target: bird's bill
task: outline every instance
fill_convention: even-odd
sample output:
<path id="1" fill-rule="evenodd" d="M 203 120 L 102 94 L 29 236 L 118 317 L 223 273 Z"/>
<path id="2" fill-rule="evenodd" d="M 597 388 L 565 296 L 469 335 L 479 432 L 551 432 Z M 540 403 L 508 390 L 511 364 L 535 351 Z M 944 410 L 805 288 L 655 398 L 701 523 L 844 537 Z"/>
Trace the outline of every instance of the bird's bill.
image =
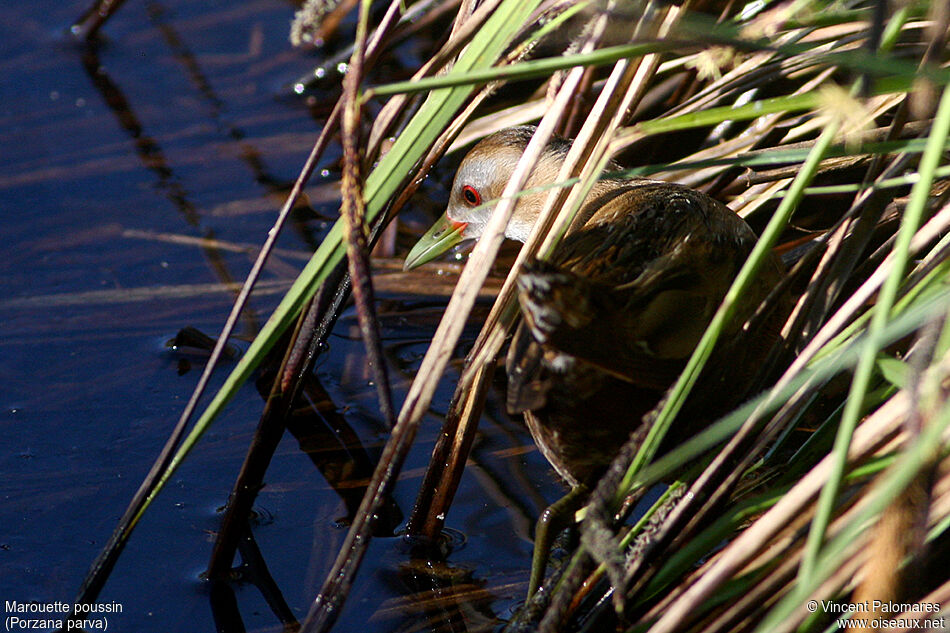
<path id="1" fill-rule="evenodd" d="M 464 240 L 463 234 L 468 223 L 453 221 L 444 213 L 435 223 L 419 240 L 407 255 L 404 266 L 404 270 L 410 270 L 430 261 Z"/>

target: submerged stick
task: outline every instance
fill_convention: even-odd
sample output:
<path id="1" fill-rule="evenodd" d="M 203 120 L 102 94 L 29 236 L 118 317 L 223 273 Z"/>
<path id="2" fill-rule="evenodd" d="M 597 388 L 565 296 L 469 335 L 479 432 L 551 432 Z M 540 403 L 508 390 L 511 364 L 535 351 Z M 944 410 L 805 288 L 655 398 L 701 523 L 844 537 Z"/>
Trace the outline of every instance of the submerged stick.
<path id="1" fill-rule="evenodd" d="M 115 14 L 121 7 L 126 0 L 96 0 L 76 21 L 70 28 L 70 33 L 77 37 L 87 40 L 95 38 L 99 30 L 111 16 Z"/>
<path id="2" fill-rule="evenodd" d="M 422 538 L 432 544 L 437 540 L 444 526 L 446 514 L 457 490 L 466 461 L 475 437 L 475 430 L 484 405 L 485 397 L 494 369 L 494 365 L 480 366 L 472 383 L 466 387 L 460 384 L 454 396 L 424 477 L 419 494 L 406 528 L 407 536 L 414 538 Z"/>
<path id="3" fill-rule="evenodd" d="M 360 17 L 357 27 L 356 41 L 348 72 L 344 80 L 342 128 L 343 162 L 342 187 L 343 192 L 341 214 L 344 220 L 344 236 L 346 243 L 348 266 L 361 334 L 375 379 L 381 413 L 391 429 L 395 421 L 388 374 L 384 358 L 375 311 L 365 219 L 365 207 L 362 183 L 360 178 L 361 162 L 359 147 L 359 126 L 360 110 L 359 85 L 363 75 L 365 48 L 368 23 L 368 5 L 364 1 L 360 6 Z"/>
<path id="4" fill-rule="evenodd" d="M 215 541 L 208 567 L 208 576 L 213 579 L 224 579 L 232 565 L 239 541 L 273 455 L 286 429 L 286 420 L 299 394 L 303 378 L 312 366 L 316 357 L 315 352 L 326 339 L 345 300 L 349 296 L 346 270 L 341 266 L 327 280 L 299 324 L 276 377 L 258 426 L 230 495 Z M 301 341 L 306 345 L 301 353 Z"/>

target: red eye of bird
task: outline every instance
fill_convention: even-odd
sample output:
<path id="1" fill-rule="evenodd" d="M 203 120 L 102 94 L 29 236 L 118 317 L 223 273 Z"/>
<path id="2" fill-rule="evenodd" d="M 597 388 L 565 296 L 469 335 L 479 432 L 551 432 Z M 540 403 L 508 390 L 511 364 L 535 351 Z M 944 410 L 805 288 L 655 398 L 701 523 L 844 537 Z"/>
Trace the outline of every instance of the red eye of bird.
<path id="1" fill-rule="evenodd" d="M 481 204 L 481 197 L 477 190 L 466 184 L 462 189 L 462 195 L 466 203 L 470 206 L 474 207 Z"/>

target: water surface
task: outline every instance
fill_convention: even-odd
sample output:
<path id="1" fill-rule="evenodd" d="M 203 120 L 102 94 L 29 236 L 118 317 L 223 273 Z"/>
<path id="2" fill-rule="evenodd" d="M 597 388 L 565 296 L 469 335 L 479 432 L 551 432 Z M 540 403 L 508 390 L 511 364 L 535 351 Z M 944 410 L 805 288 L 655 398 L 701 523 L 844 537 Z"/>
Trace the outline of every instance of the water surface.
<path id="1" fill-rule="evenodd" d="M 202 352 L 169 350 L 164 344 L 186 325 L 216 335 L 251 262 L 335 98 L 333 91 L 308 98 L 293 96 L 288 86 L 326 57 L 290 49 L 286 39 L 294 4 L 262 0 L 254 2 L 129 2 L 106 28 L 104 40 L 95 47 L 80 46 L 62 35 L 83 6 L 75 3 L 12 3 L 0 23 L 3 81 L 0 85 L 0 234 L 6 255 L 0 262 L 0 400 L 5 441 L 0 464 L 0 600 L 69 602 L 170 432 L 204 365 Z M 447 560 L 464 598 L 456 610 L 445 589 L 423 594 L 399 538 L 376 539 L 335 631 L 429 630 L 452 626 L 475 631 L 493 626 L 522 597 L 530 553 L 529 528 L 539 509 L 562 490 L 518 421 L 506 417 L 493 391 L 469 467 L 447 522 L 462 543 Z M 109 618 L 110 631 L 215 631 L 207 587 L 202 578 L 223 505 L 261 413 L 262 398 L 250 383 L 229 406 L 140 524 L 99 599 L 122 605 L 123 613 Z M 256 506 L 253 534 L 280 594 L 297 618 L 303 618 L 345 534 L 346 504 L 328 483 L 328 476 L 348 463 L 320 456 L 340 443 L 309 445 L 288 434 L 279 448 Z M 293 218 L 238 330 L 236 348 L 254 335 L 337 215 L 337 149 L 332 147 Z M 343 422 L 372 460 L 388 437 L 379 415 L 351 309 L 337 325 L 315 375 L 329 397 L 330 418 Z M 434 328 L 445 300 L 382 292 L 380 310 L 398 402 L 402 399 Z M 403 515 L 408 515 L 458 372 L 457 364 L 448 372 L 393 496 Z M 282 630 L 258 587 L 238 580 L 232 586 L 243 625 L 250 631 Z M 312 411 L 302 414 L 320 438 L 341 435 Z M 432 210 L 416 204 L 407 217 L 421 226 Z M 435 181 L 427 193 L 437 207 L 444 187 Z M 399 52 L 403 64 L 416 60 L 412 43 Z"/>

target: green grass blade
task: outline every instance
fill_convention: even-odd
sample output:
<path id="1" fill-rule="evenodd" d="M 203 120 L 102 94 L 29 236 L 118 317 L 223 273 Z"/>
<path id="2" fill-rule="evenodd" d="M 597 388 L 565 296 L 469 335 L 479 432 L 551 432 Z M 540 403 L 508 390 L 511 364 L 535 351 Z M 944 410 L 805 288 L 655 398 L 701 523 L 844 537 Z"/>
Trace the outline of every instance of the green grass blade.
<path id="1" fill-rule="evenodd" d="M 762 393 L 664 455 L 642 470 L 633 482 L 636 487 L 645 487 L 660 481 L 676 472 L 681 466 L 696 459 L 708 450 L 732 436 L 756 410 L 763 415 L 773 412 L 788 401 L 796 392 L 809 385 L 821 384 L 841 372 L 853 368 L 857 363 L 866 338 L 860 337 L 844 342 L 834 353 L 825 356 L 810 365 L 787 384 L 779 389 Z M 888 324 L 884 331 L 883 339 L 888 345 L 912 333 L 924 323 L 950 308 L 950 285 L 931 277 L 930 292 L 922 292 L 915 295 L 915 300 L 897 317 Z"/>
<path id="2" fill-rule="evenodd" d="M 835 455 L 832 474 L 822 491 L 814 519 L 810 529 L 808 542 L 799 575 L 802 584 L 811 586 L 819 552 L 834 508 L 847 460 L 847 453 L 853 433 L 864 407 L 864 401 L 877 356 L 883 345 L 880 335 L 891 314 L 909 257 L 910 243 L 920 224 L 930 193 L 935 172 L 941 159 L 946 138 L 950 133 L 950 90 L 944 90 L 930 136 L 919 167 L 920 179 L 914 186 L 893 249 L 895 264 L 890 275 L 885 281 L 873 310 L 866 346 L 853 378 L 833 451 Z"/>
<path id="3" fill-rule="evenodd" d="M 647 54 L 671 50 L 681 44 L 675 43 L 651 42 L 647 43 L 621 45 L 599 49 L 592 52 L 538 59 L 500 67 L 476 70 L 471 72 L 422 78 L 418 80 L 398 82 L 369 88 L 365 94 L 365 99 L 396 94 L 408 94 L 441 88 L 488 83 L 499 80 L 524 79 L 549 75 L 554 72 L 580 66 L 599 66 L 611 64 L 621 59 L 641 57 Z"/>
<path id="4" fill-rule="evenodd" d="M 724 299 L 682 373 L 670 393 L 656 421 L 651 427 L 647 437 L 630 466 L 618 493 L 618 500 L 628 493 L 636 473 L 651 460 L 709 357 L 721 332 L 733 316 L 738 299 L 752 281 L 771 253 L 773 247 L 802 196 L 804 189 L 813 177 L 838 128 L 837 124 L 830 124 L 819 138 L 798 175 L 790 187 L 788 196 L 782 201 Z"/>
<path id="5" fill-rule="evenodd" d="M 766 114 L 798 112 L 817 109 L 821 104 L 821 96 L 814 91 L 806 94 L 777 97 L 754 101 L 738 107 L 730 106 L 715 107 L 696 112 L 648 121 L 641 122 L 630 128 L 645 134 L 656 134 L 683 130 L 698 127 L 714 126 L 726 121 L 734 121 L 754 119 Z M 878 81 L 873 92 L 876 95 L 900 93 L 906 92 L 912 85 L 912 80 L 901 77 Z"/>
<path id="6" fill-rule="evenodd" d="M 940 437 L 950 425 L 950 403 L 944 402 L 942 409 L 923 430 L 914 443 L 897 460 L 892 470 L 880 483 L 868 504 L 861 510 L 821 552 L 820 557 L 815 561 L 813 571 L 807 582 L 801 582 L 778 603 L 761 622 L 756 631 L 764 633 L 777 630 L 780 624 L 787 621 L 808 597 L 817 589 L 821 582 L 839 568 L 847 555 L 848 550 L 867 528 L 868 523 L 882 512 L 914 479 L 941 444 Z"/>
<path id="7" fill-rule="evenodd" d="M 778 148 L 773 150 L 725 157 L 696 160 L 688 160 L 671 163 L 650 164 L 614 172 L 605 173 L 603 177 L 643 177 L 671 171 L 702 169 L 710 167 L 756 167 L 791 164 L 804 162 L 811 151 L 810 147 L 784 149 Z M 851 148 L 841 145 L 836 145 L 828 149 L 825 158 L 842 157 L 852 157 L 862 155 L 884 155 L 896 153 L 921 153 L 926 149 L 927 139 L 904 139 L 900 140 L 864 143 L 857 148 Z M 895 187 L 913 184 L 919 178 L 914 174 L 882 180 L 877 186 Z M 855 191 L 863 185 L 853 184 L 839 187 L 849 187 L 848 191 Z M 944 148 L 950 150 L 950 138 Z M 937 171 L 938 176 L 944 172 L 946 168 Z"/>

